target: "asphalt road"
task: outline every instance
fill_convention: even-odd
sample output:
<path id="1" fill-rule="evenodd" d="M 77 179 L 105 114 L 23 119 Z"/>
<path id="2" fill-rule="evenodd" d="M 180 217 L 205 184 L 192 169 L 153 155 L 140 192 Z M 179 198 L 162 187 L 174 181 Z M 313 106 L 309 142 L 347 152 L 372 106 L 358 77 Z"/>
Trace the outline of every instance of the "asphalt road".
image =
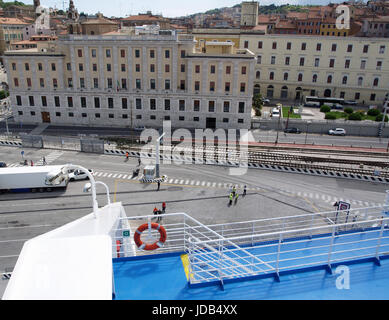
<path id="1" fill-rule="evenodd" d="M 24 157 L 37 163 L 44 155 L 50 164 L 62 164 L 69 163 L 78 164 L 94 170 L 96 179 L 104 182 L 109 186 L 111 193 L 111 201 L 121 201 L 128 216 L 151 214 L 154 206 L 160 207 L 163 201 L 167 201 L 167 212 L 185 212 L 206 224 L 241 221 L 325 211 L 331 211 L 336 200 L 344 199 L 351 202 L 352 208 L 371 206 L 384 203 L 387 186 L 373 183 L 302 175 L 251 169 L 243 176 L 231 176 L 227 167 L 193 165 L 161 164 L 161 173 L 169 176 L 167 183 L 162 184 L 160 191 L 156 192 L 156 184 L 143 184 L 128 178 L 138 163 L 133 157 L 126 163 L 123 157 L 104 155 L 96 155 L 66 151 L 27 149 Z M 12 270 L 25 241 L 86 215 L 92 211 L 91 195 L 81 192 L 86 181 L 70 182 L 66 192 L 14 194 L 0 194 L 0 272 Z M 248 192 L 246 198 L 241 197 L 236 206 L 228 207 L 229 184 L 235 184 L 239 187 L 247 184 Z M 10 165 L 17 165 L 21 159 L 19 148 L 0 147 L 0 161 L 4 161 Z M 98 188 L 98 199 L 100 206 L 105 205 L 106 201 L 105 191 Z"/>

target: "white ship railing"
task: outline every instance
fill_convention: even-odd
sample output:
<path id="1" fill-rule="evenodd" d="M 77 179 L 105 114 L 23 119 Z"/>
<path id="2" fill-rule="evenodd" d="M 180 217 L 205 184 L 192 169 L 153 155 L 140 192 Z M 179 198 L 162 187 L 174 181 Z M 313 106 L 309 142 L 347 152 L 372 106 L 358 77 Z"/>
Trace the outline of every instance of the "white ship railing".
<path id="1" fill-rule="evenodd" d="M 335 263 L 365 258 L 375 258 L 378 262 L 380 257 L 389 254 L 389 205 L 382 206 L 307 214 L 229 223 L 205 225 L 184 213 L 163 214 L 161 223 L 167 231 L 167 239 L 163 247 L 153 251 L 140 251 L 132 239 L 137 227 L 156 217 L 151 215 L 121 218 L 112 234 L 113 240 L 113 257 L 129 257 L 143 255 L 178 252 L 186 253 L 188 257 L 189 283 L 195 284 L 232 279 L 272 274 L 278 277 L 281 271 L 316 266 L 330 266 Z M 159 237 L 159 232 L 152 230 L 156 241 Z"/>

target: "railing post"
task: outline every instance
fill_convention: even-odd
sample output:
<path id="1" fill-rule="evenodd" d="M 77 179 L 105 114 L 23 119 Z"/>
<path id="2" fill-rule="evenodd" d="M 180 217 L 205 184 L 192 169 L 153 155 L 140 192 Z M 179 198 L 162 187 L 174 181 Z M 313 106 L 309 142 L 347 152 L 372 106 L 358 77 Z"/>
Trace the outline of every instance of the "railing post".
<path id="1" fill-rule="evenodd" d="M 381 225 L 380 232 L 378 240 L 376 249 L 375 260 L 378 265 L 381 265 L 379 255 L 379 251 L 383 234 L 384 226 L 384 216 L 382 216 L 381 221 Z"/>
<path id="2" fill-rule="evenodd" d="M 282 241 L 282 233 L 280 233 L 278 245 L 277 250 L 276 268 L 275 273 L 276 271 L 276 273 L 275 277 L 278 282 L 280 281 L 279 272 L 279 260 L 281 247 Z"/>
<path id="3" fill-rule="evenodd" d="M 280 234 L 280 238 L 282 242 L 283 240 L 283 233 L 282 232 L 284 231 L 285 225 L 285 218 L 282 218 L 282 229 Z"/>
<path id="4" fill-rule="evenodd" d="M 312 214 L 311 224 L 310 229 L 310 239 L 312 239 L 312 231 L 313 225 L 314 215 Z"/>
<path id="5" fill-rule="evenodd" d="M 186 217 L 184 214 L 184 232 L 183 237 L 184 239 L 183 238 L 184 242 L 184 253 L 186 250 Z"/>
<path id="6" fill-rule="evenodd" d="M 252 247 L 254 244 L 253 238 L 254 234 L 254 220 L 252 223 Z"/>
<path id="7" fill-rule="evenodd" d="M 327 265 L 327 271 L 332 274 L 331 263 L 331 258 L 333 246 L 336 230 L 336 225 L 334 225 L 332 231 L 331 241 L 329 251 Z"/>

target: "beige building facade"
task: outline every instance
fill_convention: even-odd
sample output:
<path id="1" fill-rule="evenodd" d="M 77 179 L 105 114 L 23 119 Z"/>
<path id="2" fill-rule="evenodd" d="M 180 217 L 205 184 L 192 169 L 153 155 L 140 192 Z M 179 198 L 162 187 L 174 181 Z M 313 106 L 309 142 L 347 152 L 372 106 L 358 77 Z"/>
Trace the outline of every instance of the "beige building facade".
<path id="1" fill-rule="evenodd" d="M 142 126 L 151 127 L 162 127 L 164 121 L 170 120 L 173 128 L 249 128 L 251 124 L 251 115 L 255 60 L 255 55 L 246 49 L 233 49 L 230 44 L 209 47 L 209 51 L 202 52 L 196 51 L 193 36 L 170 34 L 130 35 L 110 33 L 106 35 L 68 35 L 60 37 L 55 50 L 44 52 L 29 50 L 8 51 L 4 54 L 15 121 L 25 123 L 46 123 L 70 125 L 125 127 L 133 128 Z"/>

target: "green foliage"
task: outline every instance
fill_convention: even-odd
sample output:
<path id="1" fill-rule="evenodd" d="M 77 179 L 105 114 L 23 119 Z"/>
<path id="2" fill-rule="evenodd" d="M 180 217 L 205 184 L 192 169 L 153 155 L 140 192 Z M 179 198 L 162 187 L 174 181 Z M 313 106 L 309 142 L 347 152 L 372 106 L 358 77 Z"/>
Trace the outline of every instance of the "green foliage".
<path id="1" fill-rule="evenodd" d="M 9 96 L 9 92 L 4 90 L 1 90 L 0 93 L 0 99 L 3 99 Z"/>
<path id="2" fill-rule="evenodd" d="M 380 122 L 383 120 L 383 114 L 380 113 L 380 114 L 376 116 L 375 121 Z M 388 119 L 388 115 L 385 116 L 385 121 L 383 122 L 388 122 L 389 118 Z"/>
<path id="3" fill-rule="evenodd" d="M 337 119 L 337 118 L 336 114 L 331 112 L 327 112 L 325 115 L 325 119 L 329 120 L 333 120 Z"/>
<path id="4" fill-rule="evenodd" d="M 381 112 L 377 109 L 369 109 L 367 113 L 369 116 L 378 116 Z"/>
<path id="5" fill-rule="evenodd" d="M 344 110 L 344 112 L 348 114 L 352 114 L 354 111 L 353 112 L 353 108 L 350 107 L 346 107 Z"/>
<path id="6" fill-rule="evenodd" d="M 258 93 L 253 96 L 253 100 L 252 104 L 253 108 L 255 111 L 256 116 L 261 116 L 261 110 L 263 105 L 262 101 L 262 97 L 260 93 Z"/>
<path id="7" fill-rule="evenodd" d="M 349 114 L 348 119 L 348 120 L 357 121 L 361 121 L 363 116 L 362 117 L 361 113 L 357 112 L 351 114 Z"/>
<path id="8" fill-rule="evenodd" d="M 4 9 L 12 5 L 23 6 L 28 6 L 22 2 L 18 1 L 9 2 L 5 2 L 1 0 L 0 1 L 0 7 Z"/>
<path id="9" fill-rule="evenodd" d="M 322 105 L 320 109 L 320 112 L 327 113 L 331 111 L 331 110 L 330 106 L 326 105 Z"/>

